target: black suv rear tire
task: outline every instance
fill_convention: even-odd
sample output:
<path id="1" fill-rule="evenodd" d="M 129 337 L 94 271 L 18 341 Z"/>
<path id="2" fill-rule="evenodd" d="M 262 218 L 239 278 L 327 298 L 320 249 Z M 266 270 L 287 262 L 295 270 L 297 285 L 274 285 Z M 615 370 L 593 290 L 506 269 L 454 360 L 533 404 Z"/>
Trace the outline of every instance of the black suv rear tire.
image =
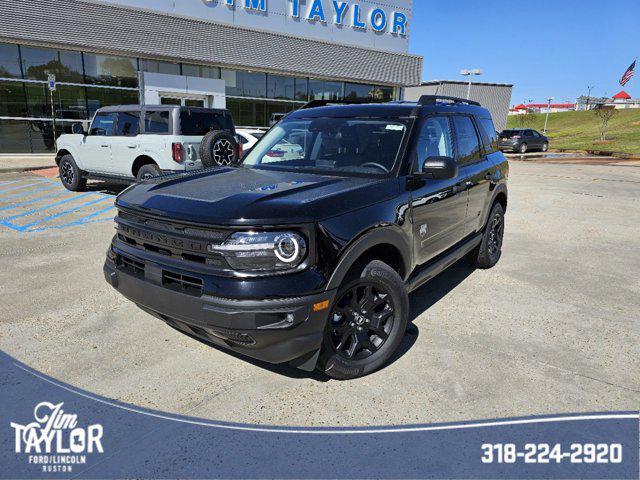
<path id="1" fill-rule="evenodd" d="M 211 131 L 206 134 L 201 141 L 199 154 L 204 167 L 209 168 L 219 166 L 229 166 L 235 164 L 237 160 L 237 151 L 238 153 L 237 143 L 233 135 L 225 131 Z"/>
<path id="2" fill-rule="evenodd" d="M 477 268 L 484 269 L 489 269 L 496 265 L 501 257 L 504 231 L 504 210 L 501 204 L 496 203 L 492 209 L 485 227 L 481 243 L 471 254 L 471 264 Z"/>
<path id="3" fill-rule="evenodd" d="M 370 374 L 383 366 L 391 357 L 404 337 L 408 323 L 409 307 L 408 295 L 404 283 L 396 271 L 383 262 L 375 260 L 369 263 L 364 269 L 360 278 L 348 282 L 340 288 L 328 319 L 321 353 L 319 358 L 318 369 L 334 379 L 347 380 Z"/>
<path id="4" fill-rule="evenodd" d="M 71 191 L 77 192 L 85 190 L 87 181 L 73 159 L 72 155 L 66 154 L 61 159 L 59 163 L 59 174 L 61 182 L 65 188 Z"/>

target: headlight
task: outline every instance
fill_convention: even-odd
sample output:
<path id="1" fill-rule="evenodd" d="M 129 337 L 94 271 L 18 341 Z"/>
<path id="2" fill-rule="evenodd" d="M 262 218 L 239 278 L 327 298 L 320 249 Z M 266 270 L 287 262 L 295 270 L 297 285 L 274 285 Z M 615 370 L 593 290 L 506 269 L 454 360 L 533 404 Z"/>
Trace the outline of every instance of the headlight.
<path id="1" fill-rule="evenodd" d="M 222 254 L 233 269 L 240 271 L 253 271 L 257 272 L 272 271 L 280 271 L 293 269 L 300 265 L 306 256 L 307 247 L 304 239 L 301 235 L 291 232 L 235 232 L 222 245 L 210 245 L 210 251 Z"/>

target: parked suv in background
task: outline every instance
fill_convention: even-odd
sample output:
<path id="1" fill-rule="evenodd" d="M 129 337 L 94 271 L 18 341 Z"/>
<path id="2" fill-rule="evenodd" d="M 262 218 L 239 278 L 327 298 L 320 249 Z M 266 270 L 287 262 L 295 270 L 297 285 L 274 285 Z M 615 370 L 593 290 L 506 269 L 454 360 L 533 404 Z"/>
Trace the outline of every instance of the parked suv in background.
<path id="1" fill-rule="evenodd" d="M 108 251 L 104 269 L 106 281 L 141 308 L 187 334 L 270 363 L 288 363 L 305 370 L 317 368 L 334 378 L 347 379 L 369 374 L 387 362 L 402 341 L 409 319 L 409 294 L 466 255 L 477 268 L 494 267 L 501 255 L 507 197 L 508 162 L 498 149 L 496 133 L 489 112 L 474 102 L 455 98 L 424 96 L 416 103 L 342 105 L 318 100 L 284 118 L 253 147 L 239 166 L 144 181 L 122 192 L 117 199 L 116 235 Z M 281 144 L 296 145 L 296 155 L 273 157 L 272 152 Z"/>
<path id="2" fill-rule="evenodd" d="M 513 129 L 502 131 L 499 136 L 499 146 L 500 150 L 505 151 L 518 152 L 522 154 L 526 153 L 528 151 L 538 150 L 544 152 L 548 151 L 549 143 L 548 138 L 535 130 L 529 129 Z"/>
<path id="3" fill-rule="evenodd" d="M 214 165 L 228 165 L 234 163 L 238 157 L 238 146 L 231 114 L 227 110 L 169 106 L 149 106 L 132 105 L 101 108 L 96 113 L 87 133 L 79 123 L 73 126 L 73 133 L 59 136 L 56 160 L 63 185 L 71 191 L 84 190 L 88 178 L 125 181 L 133 181 L 153 177 L 162 173 L 195 170 Z"/>

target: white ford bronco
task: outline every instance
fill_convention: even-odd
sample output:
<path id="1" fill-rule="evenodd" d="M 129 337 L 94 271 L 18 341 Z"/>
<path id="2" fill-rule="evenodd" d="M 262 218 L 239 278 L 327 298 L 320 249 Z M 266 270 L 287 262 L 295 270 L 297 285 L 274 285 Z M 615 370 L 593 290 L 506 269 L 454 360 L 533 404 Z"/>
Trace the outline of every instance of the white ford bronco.
<path id="1" fill-rule="evenodd" d="M 237 139 L 231 114 L 226 110 L 164 105 L 158 106 L 128 105 L 101 108 L 97 111 L 87 133 L 82 124 L 73 124 L 72 134 L 63 134 L 58 138 L 56 159 L 62 184 L 71 191 L 85 190 L 87 179 L 91 178 L 112 181 L 134 182 L 164 174 L 233 164 L 241 155 L 241 145 Z"/>

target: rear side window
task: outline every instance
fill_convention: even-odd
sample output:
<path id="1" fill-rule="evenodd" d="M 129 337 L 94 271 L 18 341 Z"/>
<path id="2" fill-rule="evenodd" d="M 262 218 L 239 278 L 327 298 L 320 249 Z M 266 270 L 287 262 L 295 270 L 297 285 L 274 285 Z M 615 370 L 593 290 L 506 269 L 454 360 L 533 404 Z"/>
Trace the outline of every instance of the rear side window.
<path id="1" fill-rule="evenodd" d="M 459 164 L 464 165 L 473 163 L 480 159 L 481 148 L 479 140 L 477 135 L 476 130 L 470 117 L 462 116 L 455 116 L 453 118 L 457 142 L 457 160 Z"/>
<path id="2" fill-rule="evenodd" d="M 145 114 L 145 133 L 165 134 L 169 133 L 169 111 L 147 111 Z"/>
<path id="3" fill-rule="evenodd" d="M 118 114 L 117 131 L 116 135 L 121 136 L 135 136 L 139 134 L 139 128 L 140 112 L 121 112 Z"/>
<path id="4" fill-rule="evenodd" d="M 479 118 L 478 122 L 484 146 L 485 154 L 495 153 L 498 149 L 498 142 L 497 135 L 494 124 L 491 118 Z"/>
<path id="5" fill-rule="evenodd" d="M 115 134 L 116 120 L 116 113 L 98 113 L 95 117 L 92 126 L 90 130 L 90 135 L 99 136 L 112 136 Z"/>
<path id="6" fill-rule="evenodd" d="M 182 110 L 180 115 L 181 131 L 180 135 L 189 136 L 202 136 L 211 131 L 218 130 L 223 130 L 230 131 L 232 126 L 230 118 L 223 114 L 203 111 L 191 110 Z"/>

